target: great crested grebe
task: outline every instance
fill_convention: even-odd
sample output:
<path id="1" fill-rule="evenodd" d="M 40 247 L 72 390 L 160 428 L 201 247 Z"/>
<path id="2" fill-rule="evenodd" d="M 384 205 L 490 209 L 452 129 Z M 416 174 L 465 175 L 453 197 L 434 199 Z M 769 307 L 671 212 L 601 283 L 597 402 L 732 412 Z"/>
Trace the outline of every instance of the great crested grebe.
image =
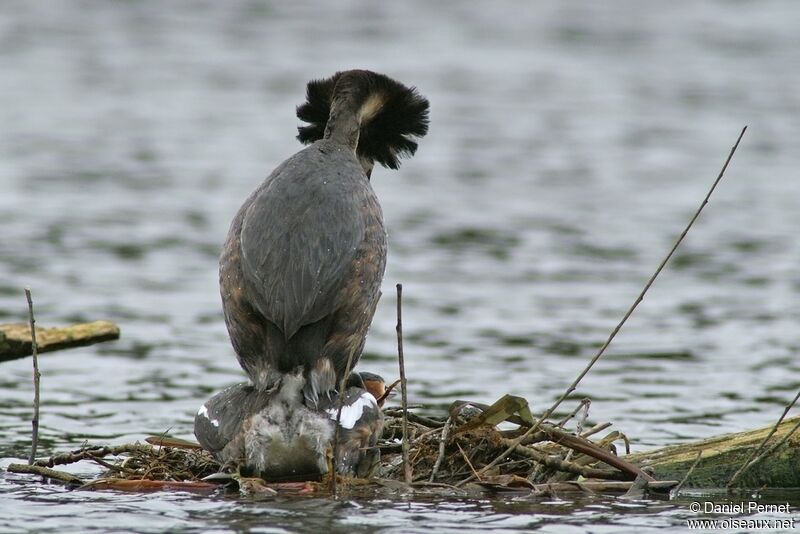
<path id="1" fill-rule="evenodd" d="M 297 108 L 297 116 L 308 125 L 298 127 L 298 139 L 309 146 L 280 164 L 247 199 L 233 219 L 220 260 L 220 285 L 226 325 L 238 360 L 253 383 L 233 386 L 206 401 L 195 420 L 195 433 L 201 445 L 223 461 L 236 461 L 240 467 L 271 479 L 300 479 L 325 473 L 335 427 L 337 390 L 349 367 L 358 362 L 379 297 L 386 261 L 386 236 L 381 207 L 369 181 L 375 162 L 389 168 L 398 169 L 400 157 L 414 155 L 418 144 L 413 140 L 427 134 L 429 103 L 417 91 L 378 73 L 351 69 L 307 84 L 307 100 Z M 367 390 L 371 387 L 385 388 L 376 375 L 350 373 L 348 377 L 340 423 L 337 472 L 365 476 L 377 460 L 376 442 L 382 426 L 382 416 L 376 397 Z"/>
<path id="2" fill-rule="evenodd" d="M 354 367 L 360 356 L 379 297 L 386 260 L 386 236 L 381 208 L 369 180 L 375 161 L 392 169 L 399 167 L 399 157 L 413 155 L 418 145 L 412 139 L 427 134 L 429 102 L 412 89 L 383 75 L 364 70 L 349 70 L 307 84 L 307 101 L 296 109 L 298 117 L 309 124 L 298 128 L 300 142 L 312 144 L 280 164 L 246 200 L 232 222 L 220 260 L 220 285 L 226 324 L 238 360 L 258 390 L 269 390 L 286 374 L 302 368 L 305 381 L 302 392 L 310 406 L 335 390 L 346 371 L 348 357 Z"/>

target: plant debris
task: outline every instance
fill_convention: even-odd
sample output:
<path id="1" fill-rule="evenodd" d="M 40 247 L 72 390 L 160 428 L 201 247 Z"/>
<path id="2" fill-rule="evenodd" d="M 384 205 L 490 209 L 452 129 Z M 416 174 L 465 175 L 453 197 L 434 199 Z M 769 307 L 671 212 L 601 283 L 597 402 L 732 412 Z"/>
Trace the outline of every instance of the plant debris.
<path id="1" fill-rule="evenodd" d="M 446 494 L 468 494 L 478 492 L 525 492 L 537 495 L 549 495 L 555 492 L 604 492 L 623 493 L 630 490 L 637 476 L 652 491 L 666 491 L 677 482 L 656 482 L 651 476 L 616 455 L 615 444 L 622 443 L 627 448 L 627 438 L 616 430 L 592 442 L 589 438 L 609 425 L 598 425 L 581 433 L 567 431 L 563 427 L 567 420 L 556 424 L 544 423 L 498 463 L 484 473 L 478 474 L 536 422 L 523 398 L 507 395 L 491 406 L 461 401 L 454 402 L 447 418 L 428 417 L 408 411 L 408 449 L 413 477 L 411 483 L 406 483 L 402 454 L 402 409 L 386 408 L 383 436 L 378 445 L 381 450 L 381 463 L 372 479 L 337 478 L 340 491 L 350 495 L 402 491 Z M 329 477 L 319 482 L 272 483 L 258 479 L 241 477 L 234 466 L 222 465 L 195 443 L 166 436 L 148 437 L 145 442 L 115 446 L 87 446 L 75 451 L 35 461 L 33 465 L 11 464 L 9 472 L 36 474 L 80 489 L 131 491 L 186 491 L 209 493 L 223 487 L 249 495 L 271 496 L 277 493 L 303 495 L 330 491 Z M 94 480 L 84 480 L 54 467 L 90 460 L 106 470 Z M 583 416 L 576 426 L 583 427 Z"/>

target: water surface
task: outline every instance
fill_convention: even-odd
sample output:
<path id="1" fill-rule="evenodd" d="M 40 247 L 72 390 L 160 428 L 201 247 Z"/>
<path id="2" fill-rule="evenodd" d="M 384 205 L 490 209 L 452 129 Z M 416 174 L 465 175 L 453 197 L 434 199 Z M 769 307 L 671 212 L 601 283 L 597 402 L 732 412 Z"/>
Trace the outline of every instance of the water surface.
<path id="1" fill-rule="evenodd" d="M 217 287 L 217 256 L 231 218 L 245 197 L 274 166 L 297 150 L 295 110 L 307 80 L 350 67 L 371 68 L 417 86 L 432 102 L 430 134 L 399 172 L 378 169 L 372 174 L 389 230 L 390 255 L 384 290 L 360 368 L 395 377 L 394 283 L 403 282 L 405 342 L 411 401 L 439 411 L 457 397 L 489 402 L 506 393 L 525 396 L 541 411 L 570 383 L 623 314 L 701 200 L 743 124 L 751 126 L 723 184 L 678 254 L 600 363 L 575 394 L 592 398 L 591 422 L 609 421 L 632 438 L 636 450 L 770 424 L 800 386 L 798 358 L 800 184 L 796 172 L 800 162 L 800 10 L 789 0 L 596 4 L 546 2 L 524 7 L 512 2 L 342 2 L 325 10 L 309 2 L 4 2 L 0 17 L 0 321 L 25 321 L 24 285 L 32 286 L 40 326 L 104 318 L 120 323 L 124 337 L 117 342 L 42 356 L 42 456 L 78 447 L 85 441 L 123 443 L 165 431 L 191 438 L 193 412 L 213 392 L 242 379 L 223 326 Z M 687 502 L 626 502 L 606 498 L 538 501 L 522 498 L 429 502 L 407 498 L 344 503 L 313 499 L 256 502 L 175 494 L 138 495 L 90 494 L 31 484 L 30 478 L 1 475 L 2 530 L 31 532 L 364 530 L 388 532 L 539 529 L 557 532 L 637 531 L 685 525 Z M 30 435 L 31 371 L 29 360 L 2 364 L 0 410 L 0 466 L 27 456 Z"/>

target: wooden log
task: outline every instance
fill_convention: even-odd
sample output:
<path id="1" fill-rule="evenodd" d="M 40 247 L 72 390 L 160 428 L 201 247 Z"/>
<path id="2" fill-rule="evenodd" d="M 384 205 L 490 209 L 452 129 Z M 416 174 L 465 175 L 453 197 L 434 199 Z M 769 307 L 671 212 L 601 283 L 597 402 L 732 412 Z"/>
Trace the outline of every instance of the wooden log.
<path id="1" fill-rule="evenodd" d="M 626 493 L 634 487 L 635 481 L 618 481 L 590 479 L 579 481 L 567 481 L 533 484 L 526 479 L 509 475 L 502 475 L 487 478 L 476 484 L 491 491 L 497 491 L 501 492 L 511 490 L 529 489 L 539 493 L 571 493 L 575 492 L 588 493 Z M 647 483 L 647 487 L 654 492 L 667 492 L 678 484 L 678 481 L 652 481 Z"/>
<path id="2" fill-rule="evenodd" d="M 53 328 L 44 328 L 36 327 L 37 344 L 39 353 L 48 352 L 68 348 L 88 345 L 100 342 L 118 339 L 120 335 L 120 328 L 115 324 L 108 321 L 96 321 L 89 323 L 83 323 L 65 327 Z M 22 358 L 32 354 L 32 345 L 29 324 L 0 324 L 0 362 Z"/>
<path id="3" fill-rule="evenodd" d="M 631 454 L 623 457 L 633 464 L 653 469 L 655 478 L 661 480 L 682 480 L 692 467 L 701 452 L 700 458 L 683 487 L 707 488 L 725 488 L 735 473 L 743 464 L 754 450 L 759 447 L 774 425 L 763 428 L 719 436 L 699 441 Z M 789 435 L 788 439 L 778 448 L 740 476 L 734 487 L 741 488 L 796 488 L 800 486 L 800 431 L 793 432 L 800 421 L 800 416 L 784 420 L 766 444 L 765 451 Z"/>
<path id="4" fill-rule="evenodd" d="M 84 484 L 83 480 L 73 474 L 41 466 L 35 465 L 19 464 L 13 463 L 8 466 L 7 471 L 12 473 L 29 474 L 33 474 L 40 475 L 49 479 L 60 481 L 66 484 L 80 486 Z"/>
<path id="5" fill-rule="evenodd" d="M 78 489 L 84 490 L 111 490 L 133 492 L 177 491 L 203 493 L 212 493 L 221 487 L 217 484 L 200 481 L 172 481 L 164 480 L 104 478 L 100 478 L 85 484 Z"/>

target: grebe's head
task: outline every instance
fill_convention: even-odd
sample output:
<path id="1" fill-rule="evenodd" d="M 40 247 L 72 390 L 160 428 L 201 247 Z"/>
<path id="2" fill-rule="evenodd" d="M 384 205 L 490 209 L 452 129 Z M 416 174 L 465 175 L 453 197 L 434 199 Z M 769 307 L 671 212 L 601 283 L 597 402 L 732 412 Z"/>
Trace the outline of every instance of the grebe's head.
<path id="1" fill-rule="evenodd" d="M 379 407 L 382 407 L 386 397 L 387 390 L 384 378 L 377 374 L 365 371 L 356 373 L 352 373 L 348 381 L 348 386 L 353 386 L 360 387 L 370 393 L 376 400 Z"/>
<path id="2" fill-rule="evenodd" d="M 297 108 L 297 117 L 309 125 L 298 127 L 298 140 L 305 144 L 329 137 L 339 130 L 350 129 L 347 133 L 349 139 L 355 136 L 357 154 L 368 175 L 375 161 L 393 170 L 399 167 L 399 158 L 413 156 L 418 146 L 414 139 L 423 137 L 428 131 L 429 102 L 412 87 L 408 87 L 384 75 L 365 70 L 350 70 L 338 72 L 329 78 L 310 81 L 307 86 L 307 100 Z M 354 117 L 355 123 L 345 119 Z"/>

